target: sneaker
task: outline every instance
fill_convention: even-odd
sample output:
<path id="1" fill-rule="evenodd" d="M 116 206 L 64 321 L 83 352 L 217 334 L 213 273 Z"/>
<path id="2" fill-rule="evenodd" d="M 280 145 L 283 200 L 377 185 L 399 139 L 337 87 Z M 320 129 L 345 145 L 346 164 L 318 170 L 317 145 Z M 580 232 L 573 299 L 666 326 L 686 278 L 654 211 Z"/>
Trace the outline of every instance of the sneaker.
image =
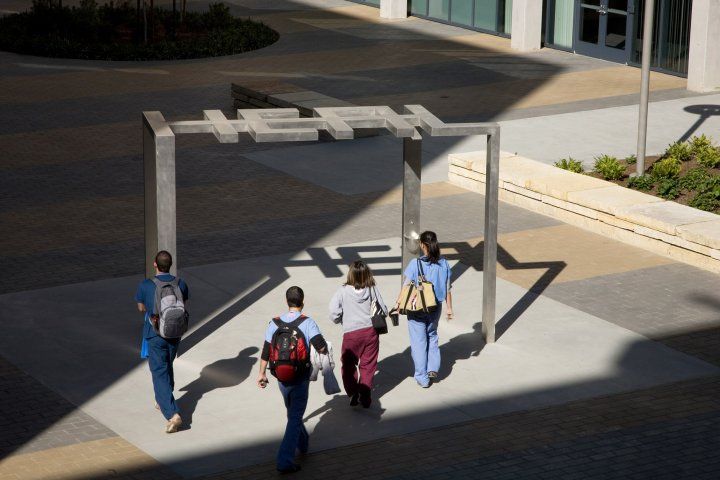
<path id="1" fill-rule="evenodd" d="M 362 405 L 362 407 L 367 409 L 368 408 L 371 406 L 372 400 L 370 396 L 364 396 L 360 398 L 360 401 Z"/>
<path id="2" fill-rule="evenodd" d="M 351 396 L 350 406 L 357 406 L 359 402 L 359 396 L 357 393 Z"/>
<path id="3" fill-rule="evenodd" d="M 292 464 L 284 468 L 277 467 L 277 471 L 282 474 L 286 474 L 293 473 L 297 472 L 301 470 L 301 466 L 297 464 Z"/>
<path id="4" fill-rule="evenodd" d="M 169 433 L 168 434 L 177 432 L 179 428 L 182 424 L 182 420 L 179 414 L 175 414 L 168 422 L 166 426 L 166 433 Z"/>
<path id="5" fill-rule="evenodd" d="M 419 383 L 417 384 L 423 388 L 429 388 L 431 384 L 429 381 L 428 383 L 423 385 L 418 382 Z"/>
<path id="6" fill-rule="evenodd" d="M 428 377 L 433 380 L 437 378 L 438 375 L 437 372 L 433 371 L 429 371 L 428 373 Z"/>

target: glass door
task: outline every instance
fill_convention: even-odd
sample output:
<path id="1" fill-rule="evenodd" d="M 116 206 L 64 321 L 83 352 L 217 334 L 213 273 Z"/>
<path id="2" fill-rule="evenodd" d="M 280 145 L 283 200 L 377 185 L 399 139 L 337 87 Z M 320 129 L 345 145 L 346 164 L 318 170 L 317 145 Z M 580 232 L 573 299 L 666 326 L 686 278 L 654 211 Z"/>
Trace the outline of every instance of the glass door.
<path id="1" fill-rule="evenodd" d="M 623 63 L 627 63 L 629 59 L 629 48 L 632 29 L 633 0 L 576 0 L 576 28 L 575 49 L 577 53 Z"/>

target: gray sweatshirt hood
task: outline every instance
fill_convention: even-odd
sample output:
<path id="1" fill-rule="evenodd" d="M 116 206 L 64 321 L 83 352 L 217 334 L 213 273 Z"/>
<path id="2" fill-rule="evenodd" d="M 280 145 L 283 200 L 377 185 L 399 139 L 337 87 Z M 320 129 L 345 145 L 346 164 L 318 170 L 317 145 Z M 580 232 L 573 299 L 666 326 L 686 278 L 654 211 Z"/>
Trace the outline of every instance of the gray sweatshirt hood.
<path id="1" fill-rule="evenodd" d="M 353 286 L 349 285 L 344 285 L 344 292 L 349 298 L 354 300 L 358 303 L 364 303 L 370 300 L 371 295 L 369 288 L 364 288 L 358 291 Z"/>

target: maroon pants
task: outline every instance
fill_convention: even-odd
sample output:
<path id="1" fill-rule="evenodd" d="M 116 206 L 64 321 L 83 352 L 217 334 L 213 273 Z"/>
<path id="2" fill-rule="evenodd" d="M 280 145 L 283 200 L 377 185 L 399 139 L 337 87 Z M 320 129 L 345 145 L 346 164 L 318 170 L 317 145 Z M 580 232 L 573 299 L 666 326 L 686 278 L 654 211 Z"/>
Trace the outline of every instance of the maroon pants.
<path id="1" fill-rule="evenodd" d="M 376 370 L 379 351 L 379 336 L 373 327 L 363 329 L 350 332 L 344 334 L 342 346 L 341 366 L 343 385 L 348 396 L 359 395 L 365 399 L 369 399 L 372 388 L 374 375 Z"/>

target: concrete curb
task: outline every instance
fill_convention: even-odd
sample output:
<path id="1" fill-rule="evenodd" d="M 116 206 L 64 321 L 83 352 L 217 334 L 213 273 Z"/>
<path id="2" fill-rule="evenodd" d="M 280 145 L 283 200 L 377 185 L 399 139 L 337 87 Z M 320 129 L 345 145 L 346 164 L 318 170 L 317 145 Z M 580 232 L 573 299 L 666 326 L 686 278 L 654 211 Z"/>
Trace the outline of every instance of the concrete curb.
<path id="1" fill-rule="evenodd" d="M 559 168 L 502 151 L 500 161 L 499 198 L 504 201 L 631 245 L 716 273 L 720 273 L 720 216 L 619 186 L 606 181 L 566 171 Z M 449 155 L 449 182 L 477 193 L 485 193 L 485 151 Z"/>

